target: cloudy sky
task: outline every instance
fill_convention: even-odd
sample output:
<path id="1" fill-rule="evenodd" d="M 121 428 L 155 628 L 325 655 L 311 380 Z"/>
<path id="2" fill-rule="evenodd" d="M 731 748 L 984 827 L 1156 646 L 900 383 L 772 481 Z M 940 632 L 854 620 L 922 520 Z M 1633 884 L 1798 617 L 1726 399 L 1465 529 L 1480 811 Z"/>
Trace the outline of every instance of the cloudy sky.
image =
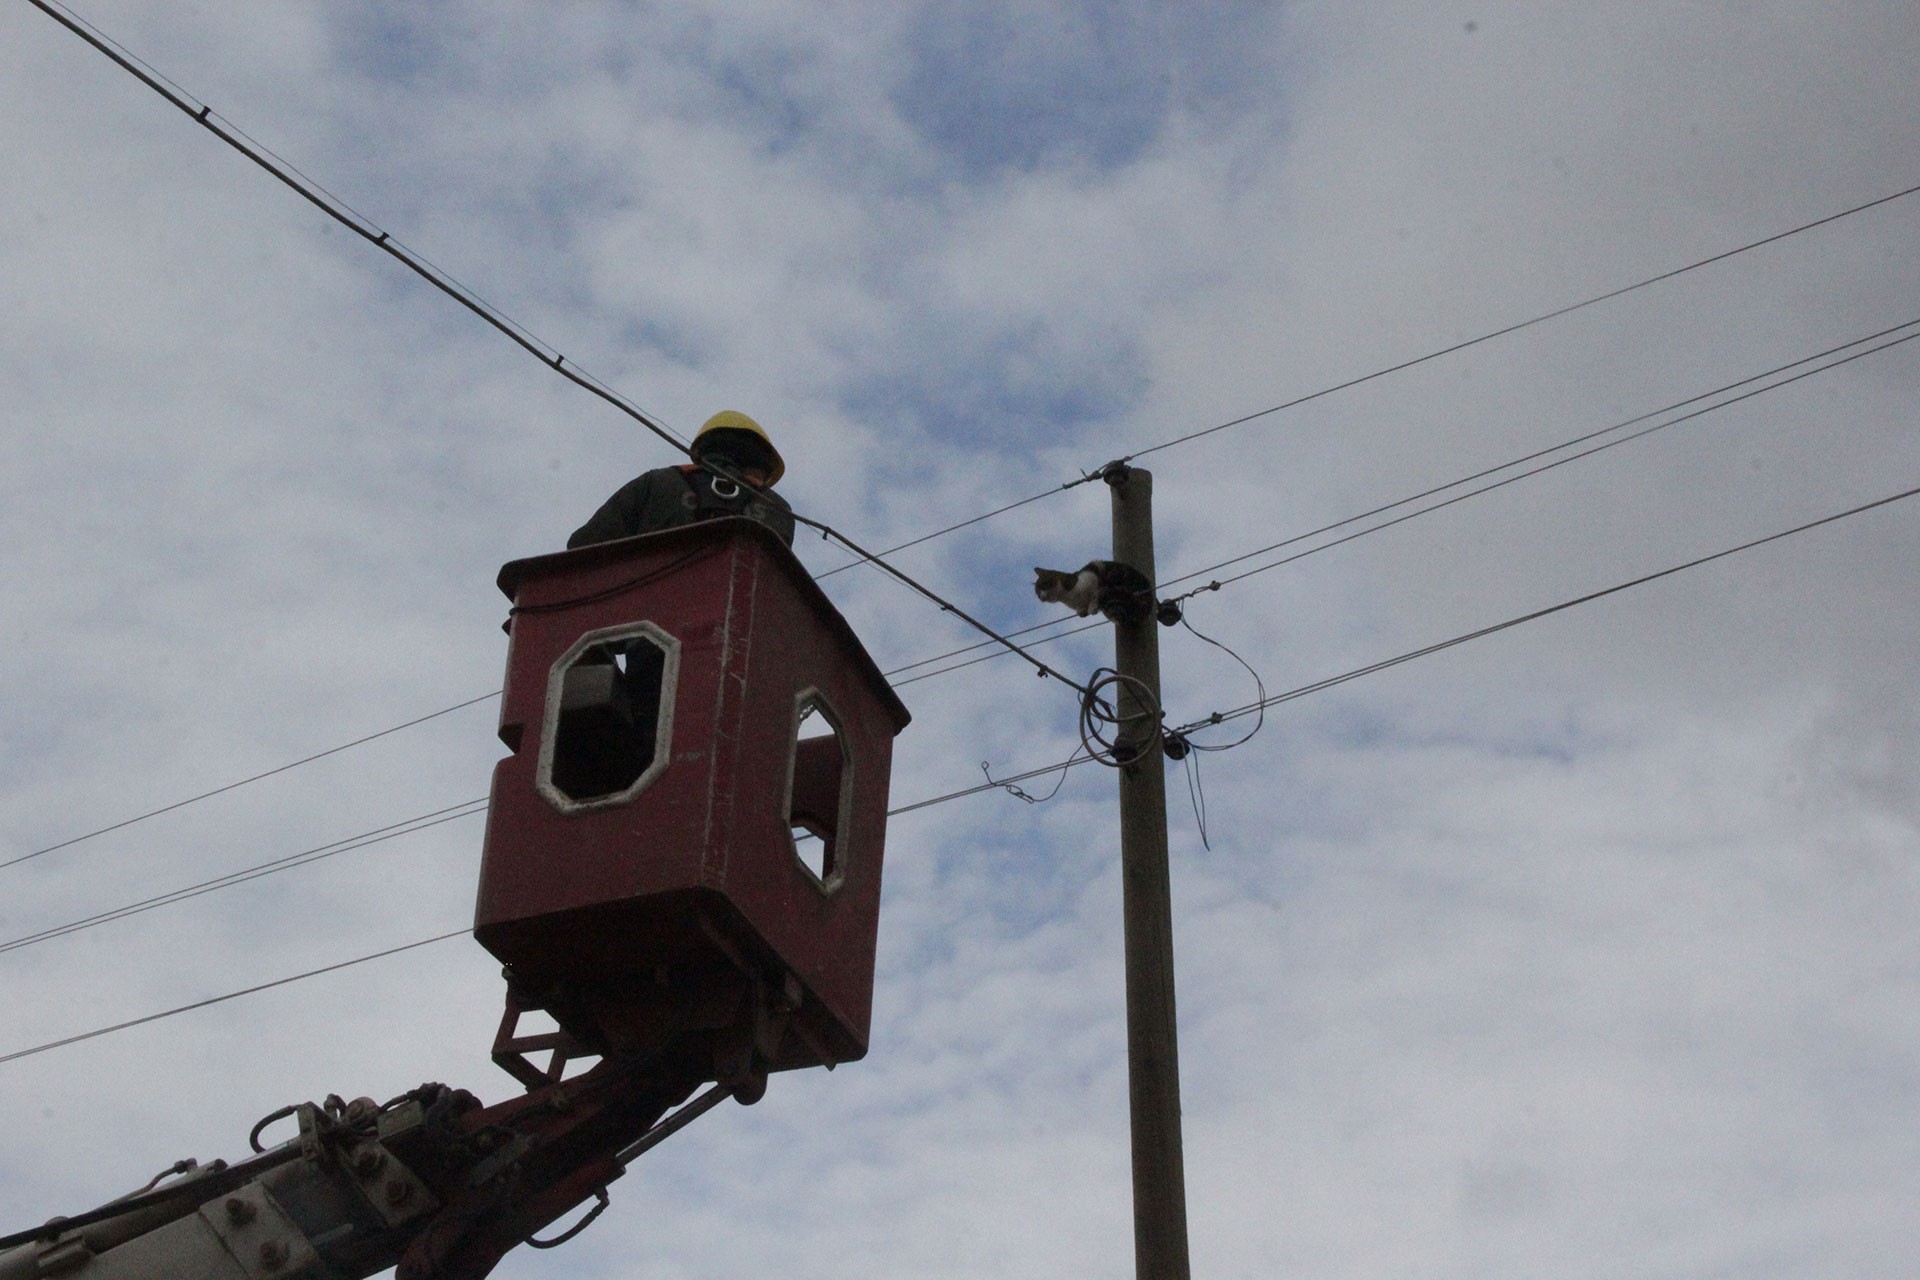
<path id="1" fill-rule="evenodd" d="M 1920 33 L 1908 5 L 1129 4 L 437 4 L 88 0 L 85 17 L 588 372 L 685 433 L 723 406 L 757 414 L 786 451 L 792 502 L 871 546 L 889 546 L 1060 485 L 1105 461 L 1268 409 L 1920 184 Z M 1920 503 L 1900 502 L 1276 707 L 1251 742 L 1202 759 L 1207 845 L 1181 767 L 1169 770 L 1188 1188 L 1196 1275 L 1743 1277 L 1910 1275 L 1920 1183 L 1920 717 L 1909 697 Z M 481 819 L 465 818 L 27 947 L 10 941 L 485 795 L 504 646 L 498 564 L 554 548 L 617 485 L 671 453 L 265 174 L 27 3 L 0 6 L 0 594 L 1 1055 L 460 928 L 470 919 Z M 598 1224 L 559 1252 L 510 1256 L 502 1277 L 1128 1276 L 1131 1260 L 1114 780 L 1086 766 L 1039 805 L 993 791 L 893 820 L 871 1056 L 842 1070 L 778 1077 L 761 1105 L 713 1113 L 637 1165 Z M 1161 577 L 1202 583 L 1332 541 L 1329 533 L 1218 571 L 1216 564 L 1645 414 L 1636 431 L 1822 365 L 1793 363 L 1920 319 L 1920 194 L 1882 204 L 1614 299 L 1141 458 L 1154 471 Z M 1889 348 L 1195 598 L 1188 617 L 1281 693 L 1920 485 L 1920 343 Z M 499 1101 L 517 1088 L 486 1060 L 501 991 L 495 963 L 464 937 L 0 1065 L 0 1232 L 93 1206 L 182 1157 L 239 1157 L 254 1120 L 285 1103 L 447 1081 Z M 896 752 L 897 805 L 1065 758 L 1076 743 L 1072 694 L 998 659 L 901 686 L 915 719 Z M 1073 567 L 1108 548 L 1105 487 L 1084 484 L 899 554 L 899 565 L 999 627 L 1049 622 L 1026 588 L 1034 564 Z M 887 670 L 977 638 L 864 568 L 823 581 Z M 1162 634 L 1168 714 L 1183 723 L 1254 702 L 1252 676 L 1181 629 Z M 173 812 L 29 858 L 71 838 L 475 697 L 470 707 Z M 1080 678 L 1111 657 L 1098 629 L 1038 651 Z M 799 554 L 818 573 L 847 557 L 805 535 Z"/>

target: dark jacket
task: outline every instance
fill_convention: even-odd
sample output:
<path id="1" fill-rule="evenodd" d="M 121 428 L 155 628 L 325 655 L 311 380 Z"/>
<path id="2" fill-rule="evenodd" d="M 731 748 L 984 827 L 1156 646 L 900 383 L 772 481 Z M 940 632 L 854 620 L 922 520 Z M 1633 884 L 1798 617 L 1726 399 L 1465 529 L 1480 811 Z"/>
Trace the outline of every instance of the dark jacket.
<path id="1" fill-rule="evenodd" d="M 770 490 L 757 493 L 743 487 L 731 494 L 736 485 L 691 465 L 650 470 L 621 487 L 567 540 L 568 549 L 686 525 L 703 519 L 739 514 L 766 524 L 790 547 L 795 527 L 788 502 Z"/>

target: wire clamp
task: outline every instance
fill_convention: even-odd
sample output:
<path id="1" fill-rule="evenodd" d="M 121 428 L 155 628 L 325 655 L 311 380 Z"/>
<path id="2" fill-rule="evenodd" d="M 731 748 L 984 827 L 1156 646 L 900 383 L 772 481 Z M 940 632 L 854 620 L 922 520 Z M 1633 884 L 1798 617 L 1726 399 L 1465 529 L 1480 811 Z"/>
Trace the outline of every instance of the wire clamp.
<path id="1" fill-rule="evenodd" d="M 990 762 L 984 760 L 979 763 L 981 771 L 988 783 L 1029 804 L 1039 803 L 1041 799 L 1032 795 L 1013 782 L 996 780 L 991 775 Z"/>

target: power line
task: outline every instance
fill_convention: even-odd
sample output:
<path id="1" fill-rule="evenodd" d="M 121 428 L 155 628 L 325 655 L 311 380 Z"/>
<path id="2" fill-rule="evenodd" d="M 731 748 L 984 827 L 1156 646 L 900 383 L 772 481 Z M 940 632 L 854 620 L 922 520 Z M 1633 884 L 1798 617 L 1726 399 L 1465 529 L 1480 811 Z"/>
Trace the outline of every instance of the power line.
<path id="1" fill-rule="evenodd" d="M 1648 412 L 1558 443 L 1168 580 L 1160 586 L 1173 586 L 1435 496 L 1631 427 L 1920 325 L 1917 317 Z M 1213 591 L 1584 458 L 1915 339 L 1919 334 L 1908 334 L 1819 366 L 1619 438 L 1544 464 L 1191 591 L 1178 599 Z M 69 839 L 0 864 L 4 868 L 165 813 L 499 696 L 496 690 L 329 749 Z M 1104 623 L 1091 622 L 1029 642 L 1023 649 L 1010 640 L 1066 625 L 1072 618 L 1052 619 L 884 671 L 888 678 L 1000 643 L 1034 661 L 1024 650 L 1096 629 Z M 892 682 L 896 689 L 999 657 L 1005 650 L 996 651 Z"/>
<path id="2" fill-rule="evenodd" d="M 1399 362 L 1250 413 L 1125 454 L 1118 461 L 1126 462 L 1316 401 L 1623 296 L 1918 193 L 1920 183 L 1678 267 Z M 1099 477 L 1100 471 L 1093 471 L 982 514 L 885 549 L 880 554 L 889 555 L 1024 506 Z M 817 575 L 824 578 L 856 566 L 860 561 L 851 561 Z"/>
<path id="3" fill-rule="evenodd" d="M 1641 576 L 1368 665 L 1183 725 L 1171 732 L 1185 734 L 1247 715 L 1519 626 L 1778 541 L 1920 495 L 1920 487 L 1915 487 Z"/>
<path id="4" fill-rule="evenodd" d="M 52 0 L 28 1 L 313 205 L 397 261 L 514 342 L 553 371 L 605 401 L 682 453 L 688 452 L 687 442 L 632 402 L 585 373 L 567 365 L 564 355 L 399 241 L 270 150 L 253 142 L 226 118 L 166 78 L 102 32 Z"/>
<path id="5" fill-rule="evenodd" d="M 139 901 L 0 943 L 0 954 L 64 936 L 274 874 L 467 817 L 484 813 L 488 802 L 485 796 L 269 861 Z"/>
<path id="6" fill-rule="evenodd" d="M 1533 317 L 1258 412 L 1138 450 L 1132 457 L 1140 457 L 1198 439 L 1416 366 L 1628 294 L 1865 211 L 1920 192 L 1920 184 L 1901 190 L 1667 271 L 1633 283 Z"/>
<path id="7" fill-rule="evenodd" d="M 345 841 L 334 842 L 334 844 L 324 844 L 312 850 L 301 852 L 226 875 L 187 889 L 173 890 L 173 892 L 169 892 L 169 894 L 160 894 L 156 898 L 148 898 L 148 900 L 142 900 L 142 902 L 136 902 L 136 904 L 131 904 L 131 906 L 125 906 L 125 908 L 117 908 L 117 910 L 99 913 L 56 927 L 56 929 L 46 929 L 46 931 L 40 931 L 40 933 L 14 938 L 10 942 L 0 942 L 0 954 L 4 954 L 4 952 L 10 952 L 10 950 L 15 950 L 15 948 L 19 948 L 19 946 L 28 946 L 41 941 L 94 927 L 94 925 L 99 925 L 112 919 L 122 919 L 128 915 L 154 910 L 157 906 L 169 906 L 171 902 L 182 902 L 200 895 L 202 892 L 213 892 L 215 889 L 227 889 L 230 885 L 238 885 L 238 883 L 246 883 L 246 881 L 250 881 L 250 879 L 257 879 L 260 876 L 291 869 L 294 865 L 304 865 L 307 864 L 307 862 L 316 862 L 322 858 L 328 858 L 337 852 L 348 852 L 349 848 L 360 848 L 372 842 L 392 840 L 396 835 L 405 835 L 414 829 L 421 829 L 427 825 L 438 825 L 440 821 L 451 821 L 453 818 L 466 818 L 484 810 L 484 806 L 486 806 L 486 798 L 478 798 L 478 800 L 469 800 L 463 806 L 451 806 L 449 809 L 407 820 L 405 823 L 394 823 L 392 827 L 380 827 L 380 829 L 374 829 L 374 831 L 369 831 L 369 833 L 363 833 L 363 835 L 359 835 L 359 837 L 348 837 Z M 1780 382 L 1772 382 L 1772 384 L 1768 384 L 1768 386 L 1763 386 L 1763 388 L 1755 388 L 1725 401 L 1706 406 L 1688 415 L 1678 416 L 1678 418 L 1674 417 L 1626 437 L 1597 444 L 1594 448 L 1526 470 L 1479 489 L 1472 489 L 1466 493 L 1461 493 L 1461 495 L 1455 495 L 1455 497 L 1451 497 L 1444 502 L 1414 511 L 1289 557 L 1283 558 L 1283 560 L 1275 560 L 1273 563 L 1263 565 L 1233 577 L 1207 584 L 1206 587 L 1200 587 L 1200 591 L 1213 591 L 1315 553 L 1319 553 L 1319 551 L 1327 551 L 1327 549 L 1331 549 L 1331 547 L 1338 547 L 1338 545 L 1342 545 L 1342 543 L 1346 543 L 1346 541 L 1354 541 L 1357 537 L 1363 537 L 1363 535 L 1367 535 L 1367 533 L 1380 532 L 1380 530 L 1384 530 L 1384 528 L 1392 528 L 1394 524 L 1402 524 L 1405 520 L 1413 520 L 1413 518 L 1417 518 L 1417 516 L 1423 516 L 1423 514 L 1430 514 L 1430 513 L 1488 492 L 1501 486 L 1507 486 L 1507 484 L 1515 484 L 1515 482 L 1519 482 L 1519 480 L 1524 480 L 1524 478 L 1528 478 L 1528 476 L 1536 476 L 1536 474 L 1540 474 L 1540 472 L 1544 472 L 1544 470 L 1551 470 L 1551 468 L 1555 468 L 1555 466 L 1563 466 L 1563 464 L 1567 464 L 1567 462 L 1571 462 L 1593 456 L 1602 451 L 1716 410 L 1715 409 L 1722 409 L 1761 394 L 1799 381 L 1801 378 L 1811 378 L 1811 376 L 1920 337 L 1920 334 L 1907 334 L 1905 338 L 1894 338 L 1878 346 L 1855 352 L 1835 361 L 1781 379 Z M 1275 547 L 1267 547 L 1214 565 L 1212 568 L 1220 568 L 1226 564 L 1233 564 L 1254 557 L 1254 555 L 1263 555 L 1265 551 L 1273 551 L 1273 549 L 1277 549 L 1277 547 L 1284 547 L 1284 545 L 1290 545 L 1290 543 L 1294 543 L 1294 541 L 1300 541 L 1300 539 L 1304 539 L 1304 537 L 1311 537 L 1313 533 L 1329 532 L 1371 515 L 1405 506 L 1403 505 L 1470 482 L 1471 480 L 1478 480 L 1478 478 L 1486 478 L 1486 476 L 1492 476 L 1492 474 L 1498 474 L 1501 470 L 1508 470 L 1517 464 L 1559 453 L 1559 451 L 1563 451 L 1563 449 L 1567 449 L 1567 447 L 1571 447 L 1571 445 L 1576 445 L 1576 443 L 1586 443 L 1602 436 L 1607 436 L 1607 434 L 1613 434 L 1626 426 L 1669 413 L 1671 411 L 1778 374 L 1783 371 L 1799 367 L 1806 364 L 1874 340 L 1878 340 L 1878 338 L 1885 338 L 1887 334 L 1897 334 L 1897 332 L 1901 332 L 1901 330 L 1905 330 L 1905 328 L 1914 328 L 1914 326 L 1920 326 L 1920 318 L 1908 321 L 1905 324 L 1899 324 L 1836 347 L 1828 347 L 1826 350 L 1753 376 L 1751 378 L 1741 378 L 1740 381 L 1677 402 L 1676 405 L 1668 405 L 1667 409 L 1661 409 L 1661 411 L 1655 411 L 1655 413 L 1647 413 L 1647 414 L 1629 418 L 1626 422 L 1620 422 L 1620 424 L 1582 435 L 1487 470 L 1466 477 L 1450 484 L 1423 491 L 1423 492 L 1412 496 L 1411 499 L 1400 499 L 1398 502 L 1361 513 L 1361 516 L 1350 516 L 1348 520 L 1342 520 L 1342 522 L 1336 522 L 1336 524 L 1332 524 L 1332 526 L 1323 526 L 1321 530 L 1315 530 L 1315 532 L 1312 533 L 1303 533 L 1285 541 L 1275 544 Z M 1474 631 L 1465 637 L 1456 637 L 1452 640 L 1391 659 L 1368 668 L 1359 668 L 1359 671 L 1333 678 L 1331 680 L 1306 686 L 1306 691 L 1315 691 L 1315 689 L 1321 689 L 1321 687 L 1331 687 L 1334 683 L 1344 683 L 1346 679 L 1354 679 L 1359 674 L 1370 674 L 1429 653 L 1441 651 L 1468 640 L 1510 627 L 1509 626 L 1519 626 L 1519 622 L 1530 622 L 1532 619 L 1559 611 L 1561 608 L 1571 608 L 1572 605 L 1600 598 L 1625 587 L 1613 587 L 1613 589 L 1607 589 L 1607 591 L 1601 591 L 1601 593 L 1597 593 L 1597 595 L 1592 595 L 1592 597 L 1580 597 L 1578 601 L 1572 601 L 1572 603 L 1557 604 L 1557 606 L 1501 625 L 1496 627 Z M 1037 775 L 1041 775 L 1041 773 L 1048 773 L 1048 771 L 1056 770 L 1056 768 L 1068 768 L 1069 764 L 1073 764 L 1073 760 L 1069 760 L 1068 766 L 1046 766 L 1043 770 L 1029 771 L 1029 773 L 1021 773 L 1021 775 L 1016 775 L 1016 777 L 1006 777 L 1006 779 L 993 779 L 991 775 L 989 775 L 989 779 L 987 779 L 987 783 L 982 784 L 947 796 L 938 796 L 932 800 L 922 800 L 922 802 L 916 802 L 916 804 L 910 804 L 910 806 L 904 806 L 904 808 L 900 808 L 900 810 L 893 810 L 893 814 L 889 814 L 889 816 L 897 816 L 897 814 L 906 814 L 906 812 L 912 812 L 912 810 L 918 810 L 918 808 L 925 808 L 925 806 L 929 806 L 929 804 L 940 804 L 951 798 L 960 798 L 960 796 L 966 796 L 966 794 L 976 794 L 979 793 L 979 791 L 989 791 L 989 789 L 1015 789 L 1021 781 L 1027 781 L 1029 777 L 1037 777 Z M 964 668 L 964 666 L 972 666 L 975 662 L 983 662 L 992 656 L 998 656 L 998 652 L 972 659 L 971 661 L 899 681 L 906 686 L 906 683 L 914 683 L 916 679 L 926 679 L 931 676 L 942 676 L 960 668 Z M 1238 712 L 1226 712 L 1173 731 L 1175 737 L 1185 737 L 1185 733 L 1187 733 L 1187 729 L 1194 729 L 1194 727 L 1206 727 L 1206 725 L 1212 725 L 1212 723 L 1220 723 L 1230 718 L 1235 718 L 1238 714 L 1244 714 L 1246 708 L 1242 708 L 1242 710 L 1238 710 Z M 1732 551 L 1728 551 L 1728 553 L 1718 553 L 1716 557 L 1707 557 L 1705 560 L 1695 560 L 1695 562 L 1690 562 L 1690 564 L 1685 564 L 1643 580 L 1632 581 L 1632 583 L 1626 583 L 1626 585 L 1640 585 L 1642 581 L 1651 581 L 1653 578 L 1661 578 L 1661 576 L 1667 576 L 1667 574 L 1672 574 L 1672 572 L 1680 572 L 1682 568 L 1692 568 L 1693 564 L 1702 564 L 1721 555 L 1732 555 Z M 1277 704 L 1277 702 L 1283 702 L 1283 700 L 1288 700 L 1290 697 L 1300 697 L 1302 691 L 1292 691 L 1292 693 L 1286 693 L 1286 695 L 1279 695 L 1279 697 L 1275 697 L 1275 699 L 1264 699 L 1250 704 L 1254 710 L 1261 710 L 1261 708 L 1265 708 L 1265 706 L 1273 706 L 1273 704 Z M 1053 639 L 1064 639 L 1065 636 L 1080 633 L 1101 625 L 1091 624 L 1052 637 L 1044 637 L 1043 641 L 1037 641 L 1037 643 L 1047 643 Z M 1748 547 L 1757 547 L 1757 545 L 1763 545 L 1764 541 L 1772 541 L 1772 537 L 1735 548 L 1734 551 L 1742 551 Z M 1202 570 L 1173 581 L 1186 581 L 1213 570 Z M 1028 656 L 1009 641 L 1002 641 L 1008 645 L 1008 649 L 1012 649 L 1014 652 L 1021 652 L 1021 656 Z M 1789 533 L 1802 532 L 1805 528 L 1816 528 L 1817 525 L 1825 522 L 1815 522 L 1811 526 L 1803 526 L 1801 530 L 1789 530 Z M 1016 635 L 1021 635 L 1021 633 L 1027 633 L 1027 631 L 1035 631 L 1036 628 L 1027 628 L 1025 631 L 1016 631 Z M 1780 535 L 1774 535 L 1774 537 L 1786 537 L 1788 533 L 1780 533 Z M 1857 514 L 1857 512 L 1845 512 L 1845 514 Z M 1188 595 L 1196 595 L 1198 591 L 1194 591 L 1194 593 L 1188 593 Z M 294 768 L 294 766 L 282 766 L 282 768 Z M 344 746 L 333 750 L 344 750 Z M 1050 667 L 1042 669 L 1050 672 Z M 409 723 L 419 723 L 419 719 Z M 359 741 L 369 741 L 369 739 L 359 739 Z M 897 668 L 897 670 L 906 670 L 906 668 Z M 321 752 L 321 754 L 330 754 L 330 752 Z M 319 756 L 309 756 L 311 758 L 319 758 Z M 444 714 L 444 712 L 436 712 L 436 714 Z M 405 727 L 405 725 L 397 725 L 397 727 Z M 1048 624 L 1041 624 L 1041 626 L 1048 626 Z M 945 654 L 945 656 L 952 656 L 952 654 Z M 371 737 L 378 737 L 378 735 L 371 735 Z M 420 825 L 413 825 L 413 823 L 420 823 Z M 1244 660 L 1242 660 L 1242 666 L 1244 666 Z M 1834 518 L 1839 518 L 1839 516 L 1834 516 Z M 442 814 L 447 814 L 447 816 L 442 816 Z M 1185 597 L 1181 597 L 1181 599 L 1185 599 Z M 977 645 L 975 645 L 975 649 L 977 649 Z M 215 794 L 215 793 L 207 793 L 207 794 Z M 432 819 L 432 821 L 428 821 L 428 819 Z M 125 823 L 121 823 L 121 825 L 125 825 Z"/>
<path id="8" fill-rule="evenodd" d="M 679 451 L 690 452 L 686 442 L 615 391 L 565 365 L 565 357 L 421 255 L 405 247 L 355 209 L 109 37 L 51 0 L 30 0 L 37 7 L 318 208 L 393 257 L 553 369 L 648 428 Z M 1149 454 L 1327 396 L 1577 311 L 1919 192 L 1919 184 L 1685 265 L 1247 415 L 1135 451 L 1128 459 Z M 1085 689 L 880 558 L 1023 506 L 1093 478 L 1089 474 L 877 553 L 868 552 L 821 522 L 795 516 L 855 553 L 860 558 L 819 575 L 823 578 L 859 562 L 873 564 L 1035 666 L 1041 675 L 1051 675 L 1085 694 Z M 108 827 L 0 864 L 1 869 L 118 827 Z"/>
<path id="9" fill-rule="evenodd" d="M 1258 567 L 1190 592 L 1186 596 L 1219 588 L 1291 562 L 1436 511 L 1737 404 L 1920 338 L 1916 331 L 1686 413 L 1527 470 L 1272 563 Z M 1839 352 L 1920 325 L 1920 317 L 1904 323 L 1647 413 L 1386 505 L 1171 580 L 1167 585 L 1174 585 L 1373 516 L 1624 429 Z"/>
<path id="10" fill-rule="evenodd" d="M 443 941 L 467 933 L 468 929 L 464 927 L 456 930 L 220 995 L 6 1054 L 0 1056 L 0 1065 L 19 1059 L 217 1004 Z"/>
<path id="11" fill-rule="evenodd" d="M 1806 365 L 1920 325 L 1918 317 L 1688 398 L 1541 449 L 1165 581 L 1156 586 L 1174 586 L 1397 509 L 1621 431 Z M 1585 458 L 1869 356 L 1920 338 L 1919 332 L 1892 339 L 1692 411 L 1518 473 L 1185 593 L 1179 600 L 1224 587 Z M 963 669 L 1000 655 L 989 653 L 896 682 L 896 687 Z M 975 643 L 885 673 L 890 675 L 980 650 L 984 645 Z M 1084 632 L 1102 625 L 1096 621 L 1027 643 L 1029 648 Z M 1057 618 L 1010 634 L 1018 636 L 1071 623 L 1072 618 Z"/>
<path id="12" fill-rule="evenodd" d="M 103 32 L 52 0 L 29 0 L 35 6 L 332 218 L 391 256 L 552 369 L 650 430 L 681 453 L 691 453 L 687 442 L 628 399 L 566 363 L 565 356 L 422 255 L 406 247 L 347 203 Z M 1120 459 L 1128 461 L 1287 410 L 1591 307 L 1920 192 L 1917 184 L 1683 265 L 1239 417 L 1136 450 Z M 817 575 L 823 579 L 860 563 L 873 563 L 908 581 L 879 558 L 1012 511 L 1098 477 L 1095 471 L 873 554 L 841 541 L 860 557 Z"/>
<path id="13" fill-rule="evenodd" d="M 467 927 L 438 935 L 169 1009 L 1 1055 L 2 1064 L 235 999 L 432 944 L 469 932 Z M 1010 778 L 971 787 L 905 805 L 889 811 L 889 818 L 1002 787 L 1087 762 L 1081 757 L 1015 775 Z"/>
<path id="14" fill-rule="evenodd" d="M 824 537 L 832 538 L 927 599 L 989 637 L 989 641 L 1001 645 L 1004 650 L 1018 655 L 1034 667 L 1041 676 L 1050 676 L 1089 697 L 1087 686 L 1068 677 L 1033 656 L 1006 636 L 994 630 L 904 573 L 825 524 L 794 513 L 795 520 L 820 531 Z"/>
<path id="15" fill-rule="evenodd" d="M 1857 506 L 1501 622 L 1246 705 L 1227 712 L 1217 712 L 1171 731 L 1182 736 L 1418 659 L 1713 562 L 1920 495 L 1920 485 Z M 0 1064 L 254 993 L 438 942 L 468 931 L 461 929 L 175 1008 L 0 1056 Z M 905 805 L 889 811 L 891 817 L 992 790 L 1088 762 L 1088 758 L 1077 753 L 1065 761 Z"/>
<path id="16" fill-rule="evenodd" d="M 559 374 L 601 398 L 707 469 L 755 490 L 763 489 L 711 460 L 694 457 L 690 445 L 617 392 L 565 364 L 565 356 L 515 322 L 292 166 L 248 139 L 208 105 L 174 85 L 107 36 L 50 0 L 29 1 L 203 126 L 335 220 L 397 260 Z M 794 512 L 794 519 L 839 542 L 866 562 L 875 565 L 1034 665 L 1042 675 L 1050 675 L 1085 693 L 1083 686 L 1028 655 L 998 633 L 830 527 Z"/>
<path id="17" fill-rule="evenodd" d="M 95 838 L 322 759 L 479 703 L 500 697 L 499 691 L 494 691 L 415 718 L 281 765 L 58 842 L 0 863 L 1 870 Z"/>
<path id="18" fill-rule="evenodd" d="M 892 687 L 897 689 L 910 684 L 948 674 L 1002 656 L 999 652 L 992 652 L 928 672 L 923 673 L 895 682 Z M 1030 649 L 1040 645 L 1065 639 L 1107 625 L 1103 618 L 1029 642 L 1026 647 Z M 1077 619 L 1061 617 L 1012 634 L 1025 634 L 1046 627 L 1058 627 Z M 986 647 L 979 643 L 941 656 L 949 657 Z"/>
<path id="19" fill-rule="evenodd" d="M 34 4 L 310 202 L 392 256 L 565 377 L 612 404 L 682 451 L 686 443 L 621 396 L 565 365 L 565 357 L 422 256 L 406 248 L 330 192 L 189 95 L 80 20 L 46 0 L 33 0 Z M 1564 307 L 1239 418 L 1140 449 L 1128 457 L 1145 456 L 1330 395 L 1597 304 L 1920 191 L 1916 186 Z M 1043 675 L 1051 675 L 1084 693 L 1085 688 L 1027 653 L 1024 649 L 822 523 L 802 519 L 989 637 L 989 641 L 1021 655 Z M 4 862 L 0 867 L 11 866 L 298 766 L 420 722 L 416 720 Z M 889 554 L 1012 510 L 1092 478 L 1085 476 L 887 550 Z M 420 718 L 429 719 L 495 696 L 489 694 Z M 1276 566 L 1268 565 L 1227 581 L 1233 581 Z"/>

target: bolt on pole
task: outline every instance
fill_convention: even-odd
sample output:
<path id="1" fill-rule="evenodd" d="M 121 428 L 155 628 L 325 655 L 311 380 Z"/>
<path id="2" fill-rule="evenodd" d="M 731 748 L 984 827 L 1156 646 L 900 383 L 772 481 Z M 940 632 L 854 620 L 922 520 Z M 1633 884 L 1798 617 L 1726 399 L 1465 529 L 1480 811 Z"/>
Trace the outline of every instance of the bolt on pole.
<path id="1" fill-rule="evenodd" d="M 1136 1269 L 1137 1280 L 1188 1280 L 1190 1273 L 1184 1182 L 1164 763 L 1160 718 L 1160 681 L 1157 624 L 1151 602 L 1114 623 L 1121 764 L 1119 768 L 1127 1025 Z M 1113 558 L 1155 581 L 1150 472 L 1115 464 L 1104 472 L 1112 494 Z"/>

